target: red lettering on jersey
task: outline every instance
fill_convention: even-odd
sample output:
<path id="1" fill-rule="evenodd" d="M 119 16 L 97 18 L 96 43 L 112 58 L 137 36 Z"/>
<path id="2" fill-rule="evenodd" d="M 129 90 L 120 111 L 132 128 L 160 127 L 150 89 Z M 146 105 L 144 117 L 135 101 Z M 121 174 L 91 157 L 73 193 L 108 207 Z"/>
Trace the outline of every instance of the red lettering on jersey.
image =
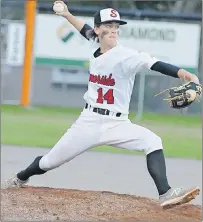
<path id="1" fill-rule="evenodd" d="M 102 104 L 103 104 L 104 100 L 108 101 L 107 102 L 107 104 L 114 104 L 114 100 L 113 89 L 109 89 L 106 93 L 106 94 L 103 95 L 103 90 L 104 89 L 100 88 L 96 91 L 98 92 L 98 97 L 96 102 Z"/>
<path id="2" fill-rule="evenodd" d="M 112 9 L 111 12 L 110 16 L 113 17 L 117 17 L 117 13 L 116 10 Z"/>
<path id="3" fill-rule="evenodd" d="M 108 77 L 107 75 L 102 76 L 98 75 L 90 74 L 89 79 L 90 82 L 97 83 L 103 85 L 110 86 L 114 86 L 115 84 L 115 80 L 116 79 L 112 78 L 112 74 L 111 73 Z"/>

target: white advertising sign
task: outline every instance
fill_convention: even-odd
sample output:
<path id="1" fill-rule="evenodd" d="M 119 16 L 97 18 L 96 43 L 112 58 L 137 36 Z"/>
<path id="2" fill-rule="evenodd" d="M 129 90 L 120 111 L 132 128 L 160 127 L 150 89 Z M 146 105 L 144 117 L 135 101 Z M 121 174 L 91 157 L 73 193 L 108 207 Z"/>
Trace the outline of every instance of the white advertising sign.
<path id="1" fill-rule="evenodd" d="M 190 24 L 166 22 L 127 20 L 128 24 L 124 26 L 121 26 L 119 41 L 120 43 L 136 50 L 143 51 L 150 53 L 151 55 L 170 63 L 184 67 L 194 68 L 198 66 L 198 60 L 200 44 L 200 25 L 196 24 Z M 36 48 L 35 48 L 37 63 L 56 64 L 72 64 L 79 65 L 83 64 L 82 62 L 87 61 L 92 50 L 93 49 L 90 42 L 80 35 L 76 29 L 66 20 L 60 16 L 52 15 L 37 14 L 36 35 Z M 83 20 L 90 25 L 93 26 L 93 18 L 89 17 L 77 17 Z"/>
<path id="2" fill-rule="evenodd" d="M 7 46 L 7 50 L 6 61 L 7 65 L 16 66 L 20 66 L 23 64 L 24 58 L 24 54 L 25 36 L 25 26 L 24 24 L 16 23 L 11 23 L 8 25 L 8 29 Z"/>

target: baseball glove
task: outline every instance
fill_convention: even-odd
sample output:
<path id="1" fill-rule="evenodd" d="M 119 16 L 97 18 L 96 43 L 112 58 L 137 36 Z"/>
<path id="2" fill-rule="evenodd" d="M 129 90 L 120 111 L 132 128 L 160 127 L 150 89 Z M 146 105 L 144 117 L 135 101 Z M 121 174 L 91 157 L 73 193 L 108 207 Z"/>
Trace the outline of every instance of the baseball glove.
<path id="1" fill-rule="evenodd" d="M 202 85 L 194 83 L 195 82 L 189 82 L 185 84 L 178 87 L 173 87 L 165 90 L 161 92 L 156 95 L 155 96 L 159 95 L 165 92 L 168 92 L 169 96 L 167 99 L 162 99 L 168 101 L 171 108 L 177 109 L 181 109 L 190 106 L 197 98 L 197 94 L 200 95 L 202 91 Z"/>

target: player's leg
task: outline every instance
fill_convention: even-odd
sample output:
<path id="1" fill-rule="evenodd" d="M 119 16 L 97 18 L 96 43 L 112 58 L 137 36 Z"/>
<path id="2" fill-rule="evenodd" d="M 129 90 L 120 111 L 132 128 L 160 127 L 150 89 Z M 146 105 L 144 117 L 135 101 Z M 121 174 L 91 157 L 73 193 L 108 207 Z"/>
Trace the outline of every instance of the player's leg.
<path id="1" fill-rule="evenodd" d="M 190 201 L 194 196 L 198 194 L 199 190 L 196 188 L 192 188 L 187 190 L 178 188 L 172 189 L 168 182 L 167 176 L 166 169 L 165 159 L 163 151 L 162 141 L 160 137 L 150 130 L 146 128 L 132 123 L 129 120 L 124 123 L 119 124 L 115 127 L 111 127 L 104 132 L 102 136 L 101 141 L 105 144 L 120 148 L 145 152 L 146 156 L 147 167 L 150 174 L 157 188 L 160 197 L 160 201 L 162 206 L 166 206 L 178 204 Z"/>
<path id="2" fill-rule="evenodd" d="M 154 181 L 158 190 L 159 194 L 160 195 L 166 192 L 170 189 L 167 178 L 166 173 L 165 161 L 163 153 L 162 141 L 161 138 L 151 131 L 139 125 L 133 124 L 129 121 L 124 122 L 126 123 L 119 124 L 112 128 L 106 130 L 103 134 L 101 139 L 105 144 L 120 148 L 145 152 L 146 156 L 148 170 Z"/>
<path id="3" fill-rule="evenodd" d="M 98 124 L 98 116 L 89 112 L 84 112 L 65 134 L 61 138 L 49 152 L 45 155 L 36 157 L 34 161 L 27 167 L 23 170 L 18 173 L 12 178 L 6 182 L 5 187 L 19 187 L 28 182 L 29 178 L 35 175 L 40 175 L 58 167 L 74 158 L 80 154 L 96 145 L 99 140 L 100 134 Z"/>

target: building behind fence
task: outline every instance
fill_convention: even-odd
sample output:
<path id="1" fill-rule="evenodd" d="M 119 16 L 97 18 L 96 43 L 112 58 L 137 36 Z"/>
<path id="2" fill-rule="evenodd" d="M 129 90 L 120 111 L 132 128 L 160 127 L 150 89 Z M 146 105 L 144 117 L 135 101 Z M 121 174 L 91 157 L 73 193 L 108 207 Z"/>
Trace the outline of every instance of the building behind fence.
<path id="1" fill-rule="evenodd" d="M 41 105 L 71 107 L 83 107 L 84 103 L 83 96 L 87 89 L 88 77 L 88 64 L 85 53 L 89 48 L 85 39 L 74 31 L 63 18 L 59 18 L 51 13 L 38 10 L 37 12 L 34 47 L 36 56 L 33 60 L 33 64 L 30 99 L 31 106 Z M 121 37 L 124 43 L 129 44 L 130 47 L 135 47 L 134 42 L 138 44 L 139 50 L 151 51 L 157 57 L 174 64 L 180 65 L 200 76 L 202 64 L 199 62 L 201 57 L 199 53 L 200 45 L 201 20 L 197 17 L 178 17 L 159 15 L 133 16 L 126 12 L 122 14 L 124 18 L 129 20 L 129 29 L 121 30 Z M 7 104 L 20 104 L 22 80 L 22 54 L 24 45 L 21 43 L 22 35 L 24 28 L 24 4 L 20 6 L 15 4 L 4 9 L 1 28 L 2 72 L 2 103 Z M 129 111 L 136 112 L 140 117 L 143 112 L 172 113 L 178 113 L 169 108 L 168 104 L 162 100 L 162 96 L 158 97 L 154 97 L 154 95 L 166 88 L 179 85 L 183 83 L 179 80 L 146 70 L 142 73 L 138 73 L 136 77 Z M 84 10 L 74 7 L 72 11 L 78 16 L 84 16 L 91 24 L 91 19 L 94 9 Z M 200 104 L 195 104 L 186 110 L 186 114 L 193 114 L 198 115 L 202 112 Z M 11 7 L 13 11 L 15 11 L 14 15 L 11 19 L 6 11 L 10 12 Z M 153 52 L 157 46 L 156 53 Z M 183 33 L 181 40 L 180 33 Z M 188 36 L 185 35 L 187 29 Z M 164 45 L 164 41 L 169 43 Z M 155 23 L 159 21 L 163 23 Z M 190 26 L 194 24 L 197 26 Z M 173 50 L 174 58 L 172 55 Z"/>

